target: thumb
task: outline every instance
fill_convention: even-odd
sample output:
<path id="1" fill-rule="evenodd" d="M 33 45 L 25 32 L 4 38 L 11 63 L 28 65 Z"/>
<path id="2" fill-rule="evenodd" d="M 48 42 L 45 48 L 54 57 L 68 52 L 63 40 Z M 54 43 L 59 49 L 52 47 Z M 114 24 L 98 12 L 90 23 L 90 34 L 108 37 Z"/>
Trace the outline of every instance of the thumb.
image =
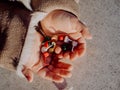
<path id="1" fill-rule="evenodd" d="M 89 31 L 85 24 L 80 21 L 79 20 L 79 24 L 82 25 L 82 30 L 80 30 L 83 37 L 87 39 L 92 39 L 92 36 Z"/>
<path id="2" fill-rule="evenodd" d="M 92 36 L 88 30 L 88 28 L 84 26 L 83 25 L 83 30 L 81 32 L 84 38 L 88 39 L 92 39 Z"/>
<path id="3" fill-rule="evenodd" d="M 70 33 L 69 35 L 71 39 L 76 40 L 77 40 L 82 37 L 81 33 L 77 32 L 75 33 Z"/>

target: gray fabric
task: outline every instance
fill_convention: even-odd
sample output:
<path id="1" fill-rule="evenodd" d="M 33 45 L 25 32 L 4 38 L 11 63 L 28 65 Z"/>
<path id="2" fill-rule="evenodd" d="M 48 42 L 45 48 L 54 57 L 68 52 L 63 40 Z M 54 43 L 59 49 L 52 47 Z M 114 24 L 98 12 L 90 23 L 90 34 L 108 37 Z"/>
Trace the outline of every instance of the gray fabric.
<path id="1" fill-rule="evenodd" d="M 20 3 L 14 2 L 15 3 L 10 2 L 10 3 L 6 1 L 0 1 L 0 67 L 6 68 L 11 70 L 15 70 L 15 66 L 16 67 L 19 60 L 20 55 L 22 50 L 22 48 L 24 44 L 26 34 L 29 23 L 30 18 L 29 14 L 30 16 L 30 11 L 29 11 L 23 7 Z"/>
<path id="2" fill-rule="evenodd" d="M 33 10 L 37 11 L 41 11 L 49 13 L 50 12 L 53 10 L 58 9 L 60 9 L 68 11 L 76 15 L 77 17 L 78 15 L 78 19 L 80 17 L 79 14 L 79 7 L 77 3 L 73 0 L 31 0 L 31 5 L 33 9 Z"/>

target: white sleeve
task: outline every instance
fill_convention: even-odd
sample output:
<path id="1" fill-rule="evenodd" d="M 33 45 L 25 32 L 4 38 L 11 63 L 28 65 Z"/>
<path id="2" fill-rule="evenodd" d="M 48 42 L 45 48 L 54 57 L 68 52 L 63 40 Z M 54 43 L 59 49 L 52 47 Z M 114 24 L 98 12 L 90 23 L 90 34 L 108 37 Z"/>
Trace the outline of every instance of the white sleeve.
<path id="1" fill-rule="evenodd" d="M 47 13 L 40 12 L 36 12 L 32 14 L 31 17 L 30 23 L 28 29 L 28 30 L 25 41 L 22 51 L 18 66 L 17 67 L 17 74 L 22 77 L 24 77 L 23 72 L 22 74 L 23 67 L 24 69 L 23 65 L 25 65 L 25 64 L 29 59 L 30 56 L 32 52 L 32 50 L 31 50 L 34 44 L 34 42 L 33 42 L 35 39 L 35 32 L 36 34 L 35 26 L 37 26 L 38 22 L 42 20 L 47 14 Z"/>

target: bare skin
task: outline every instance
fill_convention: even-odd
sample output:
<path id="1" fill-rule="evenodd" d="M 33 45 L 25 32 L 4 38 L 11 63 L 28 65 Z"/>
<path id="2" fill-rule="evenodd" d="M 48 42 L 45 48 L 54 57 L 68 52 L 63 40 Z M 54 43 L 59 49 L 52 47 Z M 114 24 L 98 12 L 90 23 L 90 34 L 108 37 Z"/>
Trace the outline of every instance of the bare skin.
<path id="1" fill-rule="evenodd" d="M 77 17 L 67 12 L 61 10 L 57 10 L 48 14 L 41 22 L 42 27 L 45 33 L 50 36 L 57 34 L 61 34 L 60 33 L 69 35 L 70 38 L 77 41 L 78 42 L 78 46 L 72 51 L 74 52 L 68 52 L 64 53 L 61 51 L 61 47 L 57 46 L 56 50 L 55 50 L 57 55 L 61 58 L 69 58 L 71 60 L 75 59 L 76 57 L 84 55 L 86 48 L 86 43 L 85 39 L 91 39 L 92 37 L 85 25 L 79 21 Z M 44 67 L 43 62 L 43 58 L 40 56 L 39 56 L 41 43 L 40 41 L 42 37 L 37 31 L 36 33 L 36 40 L 33 42 L 35 42 L 35 46 L 33 46 L 33 53 L 29 59 L 29 62 L 27 62 L 23 71 L 23 73 L 26 77 L 29 82 L 32 82 L 33 80 L 33 73 L 35 73 L 40 76 L 46 79 L 57 82 L 63 82 L 64 79 L 62 78 L 67 78 L 71 76 L 72 65 L 59 61 L 57 63 L 49 65 L 46 67 Z M 57 52 L 58 51 L 60 52 Z"/>

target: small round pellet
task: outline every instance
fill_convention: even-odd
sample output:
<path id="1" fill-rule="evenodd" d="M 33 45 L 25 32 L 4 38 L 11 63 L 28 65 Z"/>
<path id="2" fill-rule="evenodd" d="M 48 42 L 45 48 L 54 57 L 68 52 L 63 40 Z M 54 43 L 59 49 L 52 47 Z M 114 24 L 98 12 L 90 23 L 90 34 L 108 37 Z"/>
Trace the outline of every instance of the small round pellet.
<path id="1" fill-rule="evenodd" d="M 61 47 L 56 47 L 55 49 L 55 53 L 58 54 L 62 51 Z"/>

